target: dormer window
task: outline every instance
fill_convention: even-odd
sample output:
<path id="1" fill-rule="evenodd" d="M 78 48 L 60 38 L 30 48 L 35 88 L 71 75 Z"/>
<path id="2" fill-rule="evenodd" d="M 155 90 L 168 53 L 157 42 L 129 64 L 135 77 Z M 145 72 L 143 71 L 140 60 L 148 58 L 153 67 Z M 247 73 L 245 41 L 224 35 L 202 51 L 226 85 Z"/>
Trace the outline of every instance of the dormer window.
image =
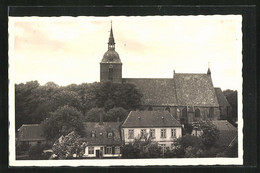
<path id="1" fill-rule="evenodd" d="M 113 137 L 113 133 L 112 132 L 108 132 L 108 138 L 112 138 Z"/>
<path id="2" fill-rule="evenodd" d="M 96 135 L 95 136 L 95 131 L 91 131 L 91 137 L 95 137 Z"/>

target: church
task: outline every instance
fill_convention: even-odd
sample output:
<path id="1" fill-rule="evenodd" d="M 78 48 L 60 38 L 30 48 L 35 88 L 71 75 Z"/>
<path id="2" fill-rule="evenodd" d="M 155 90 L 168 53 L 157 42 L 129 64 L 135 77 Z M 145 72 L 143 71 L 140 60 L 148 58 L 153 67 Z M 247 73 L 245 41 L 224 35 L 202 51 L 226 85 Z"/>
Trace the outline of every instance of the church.
<path id="1" fill-rule="evenodd" d="M 183 124 L 195 122 L 202 120 L 214 120 L 227 119 L 230 114 L 231 108 L 222 91 L 220 88 L 214 88 L 211 76 L 211 71 L 209 67 L 205 74 L 189 73 L 176 73 L 174 70 L 172 78 L 122 78 L 122 67 L 123 63 L 121 62 L 119 54 L 115 50 L 115 41 L 113 33 L 112 24 L 111 25 L 110 34 L 108 42 L 108 50 L 106 51 L 100 64 L 100 82 L 129 83 L 134 84 L 136 87 L 143 95 L 141 102 L 142 104 L 142 110 L 168 110 L 179 122 Z"/>

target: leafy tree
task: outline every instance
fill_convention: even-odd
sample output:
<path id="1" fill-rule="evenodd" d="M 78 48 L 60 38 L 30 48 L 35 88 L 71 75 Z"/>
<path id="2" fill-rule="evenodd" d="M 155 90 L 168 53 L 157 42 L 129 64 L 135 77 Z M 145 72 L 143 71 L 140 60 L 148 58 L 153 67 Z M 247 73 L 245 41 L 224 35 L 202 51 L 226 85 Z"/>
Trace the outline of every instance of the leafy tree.
<path id="1" fill-rule="evenodd" d="M 75 132 L 73 131 L 64 137 L 57 140 L 54 144 L 52 148 L 53 152 L 57 157 L 59 159 L 66 159 L 75 158 L 80 158 L 83 156 L 85 151 L 86 143 L 83 138 L 82 138 Z"/>
<path id="2" fill-rule="evenodd" d="M 124 146 L 122 150 L 122 158 L 157 158 L 162 156 L 162 152 L 161 147 L 159 147 L 157 142 L 153 142 L 150 137 L 145 136 L 144 138 L 139 138 L 134 140 L 134 142 Z"/>
<path id="3" fill-rule="evenodd" d="M 44 147 L 44 145 L 38 144 L 35 145 L 30 147 L 29 149 L 28 156 L 29 154 L 29 159 L 32 160 L 37 160 L 42 159 Z"/>
<path id="4" fill-rule="evenodd" d="M 96 106 L 99 107 L 104 107 L 106 111 L 114 107 L 121 107 L 128 110 L 135 109 L 139 107 L 140 106 L 140 102 L 142 95 L 135 87 L 134 85 L 126 83 L 127 84 L 114 83 L 108 82 L 104 82 L 106 83 L 99 83 L 99 84 L 95 86 L 96 102 Z"/>
<path id="5" fill-rule="evenodd" d="M 29 82 L 25 83 L 27 84 L 20 83 L 22 84 L 15 85 L 15 125 L 17 130 L 22 124 L 29 123 L 33 123 L 32 114 L 36 106 L 37 108 L 38 104 L 38 103 L 36 99 L 35 98 L 34 92 L 39 86 L 39 85 L 38 81 L 33 81 Z"/>
<path id="6" fill-rule="evenodd" d="M 100 120 L 100 116 L 104 117 L 103 118 L 103 121 L 105 116 L 106 116 L 106 112 L 105 112 L 104 108 L 93 108 L 89 111 L 88 111 L 85 117 L 85 120 L 89 122 L 99 122 Z"/>
<path id="7" fill-rule="evenodd" d="M 117 108 L 113 108 L 108 111 L 106 117 L 105 116 L 105 121 L 108 121 L 113 122 L 117 121 L 117 118 L 119 118 L 119 121 L 124 121 L 126 118 L 129 112 L 123 108 L 121 107 L 115 107 Z"/>
<path id="8" fill-rule="evenodd" d="M 66 135 L 72 131 L 75 131 L 79 133 L 79 134 L 83 134 L 84 132 L 84 128 L 82 122 L 83 122 L 83 118 L 82 113 L 77 110 L 76 108 L 66 105 L 64 106 L 59 108 L 55 111 L 50 113 L 51 114 L 50 118 L 46 119 L 42 124 L 44 133 L 47 139 L 54 140 L 58 138 L 58 137 L 62 135 Z"/>
<path id="9" fill-rule="evenodd" d="M 237 91 L 235 90 L 236 91 L 231 90 L 227 89 L 229 90 L 224 90 L 223 93 L 225 96 L 228 102 L 230 103 L 232 110 L 231 115 L 232 113 L 232 118 L 236 120 L 237 120 L 237 103 L 238 105 L 237 100 Z M 232 122 L 233 120 L 231 121 L 232 125 L 234 123 Z"/>
<path id="10" fill-rule="evenodd" d="M 180 158 L 187 157 L 189 158 L 194 157 L 199 157 L 204 149 L 204 147 L 202 139 L 199 137 L 189 135 L 191 134 L 186 134 L 186 135 L 180 138 L 178 138 L 175 144 L 175 149 L 171 156 Z"/>
<path id="11" fill-rule="evenodd" d="M 209 121 L 202 121 L 198 124 L 200 124 L 200 129 L 201 127 L 202 133 L 201 138 L 203 143 L 206 148 L 209 148 L 215 145 L 216 145 L 216 141 L 217 141 L 219 136 L 219 132 L 215 125 Z"/>

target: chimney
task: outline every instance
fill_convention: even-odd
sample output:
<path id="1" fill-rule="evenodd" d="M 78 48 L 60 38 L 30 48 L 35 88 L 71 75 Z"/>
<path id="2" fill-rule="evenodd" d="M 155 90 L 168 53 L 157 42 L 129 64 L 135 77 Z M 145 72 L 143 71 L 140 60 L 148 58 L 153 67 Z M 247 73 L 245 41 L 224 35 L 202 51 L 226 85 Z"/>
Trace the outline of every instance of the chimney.
<path id="1" fill-rule="evenodd" d="M 174 79 L 175 71 L 175 70 L 173 70 L 173 77 Z"/>
<path id="2" fill-rule="evenodd" d="M 100 118 L 99 125 L 103 125 L 103 114 L 100 114 Z"/>

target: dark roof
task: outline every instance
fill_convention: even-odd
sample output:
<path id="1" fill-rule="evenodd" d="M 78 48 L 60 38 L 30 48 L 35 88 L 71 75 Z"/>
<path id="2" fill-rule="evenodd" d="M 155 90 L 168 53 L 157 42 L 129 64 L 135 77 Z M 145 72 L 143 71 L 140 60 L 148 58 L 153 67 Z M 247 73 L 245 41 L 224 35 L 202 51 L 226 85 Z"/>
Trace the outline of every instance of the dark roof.
<path id="1" fill-rule="evenodd" d="M 147 105 L 166 105 L 173 106 L 177 105 L 176 93 L 175 89 L 174 80 L 171 78 L 166 79 L 164 78 L 152 78 L 154 79 L 146 78 L 123 78 L 123 82 L 126 83 L 131 83 L 135 85 L 138 90 L 143 94 L 142 100 L 142 104 Z"/>
<path id="2" fill-rule="evenodd" d="M 43 130 L 41 126 L 38 124 L 23 124 L 18 130 L 18 136 L 17 140 L 20 141 L 39 141 L 46 140 L 46 139 L 43 134 Z"/>
<path id="3" fill-rule="evenodd" d="M 225 146 L 229 146 L 234 139 L 237 138 L 238 134 L 237 129 L 231 124 L 226 120 L 219 120 L 217 121 L 212 121 L 212 123 L 216 126 L 219 131 L 219 135 L 218 144 Z"/>
<path id="4" fill-rule="evenodd" d="M 218 103 L 211 77 L 211 75 L 205 74 L 192 74 L 186 73 L 188 74 L 182 73 L 175 73 L 174 76 L 175 83 L 178 102 L 179 105 L 190 106 L 212 106 L 217 107 Z"/>
<path id="5" fill-rule="evenodd" d="M 101 62 L 102 63 L 121 63 L 121 61 L 118 53 L 114 50 L 108 50 L 108 52 L 107 50 L 103 56 L 103 58 Z"/>
<path id="6" fill-rule="evenodd" d="M 84 122 L 83 125 L 84 123 L 85 133 L 86 131 L 84 138 L 85 136 L 86 142 L 87 142 L 89 146 L 102 145 L 121 145 L 121 139 L 119 126 L 122 124 L 119 122 L 103 122 L 103 125 L 100 125 L 99 122 Z M 108 133 L 111 132 L 113 133 L 113 137 L 112 138 L 108 138 Z M 92 131 L 96 132 L 95 133 L 95 137 L 91 137 Z M 103 135 L 100 135 L 101 134 Z"/>
<path id="7" fill-rule="evenodd" d="M 215 92 L 218 100 L 219 106 L 228 107 L 230 107 L 230 105 L 223 93 L 221 89 L 222 88 L 215 88 Z"/>
<path id="8" fill-rule="evenodd" d="M 181 124 L 167 111 L 131 111 L 122 126 L 123 127 L 165 127 L 181 127 Z"/>

